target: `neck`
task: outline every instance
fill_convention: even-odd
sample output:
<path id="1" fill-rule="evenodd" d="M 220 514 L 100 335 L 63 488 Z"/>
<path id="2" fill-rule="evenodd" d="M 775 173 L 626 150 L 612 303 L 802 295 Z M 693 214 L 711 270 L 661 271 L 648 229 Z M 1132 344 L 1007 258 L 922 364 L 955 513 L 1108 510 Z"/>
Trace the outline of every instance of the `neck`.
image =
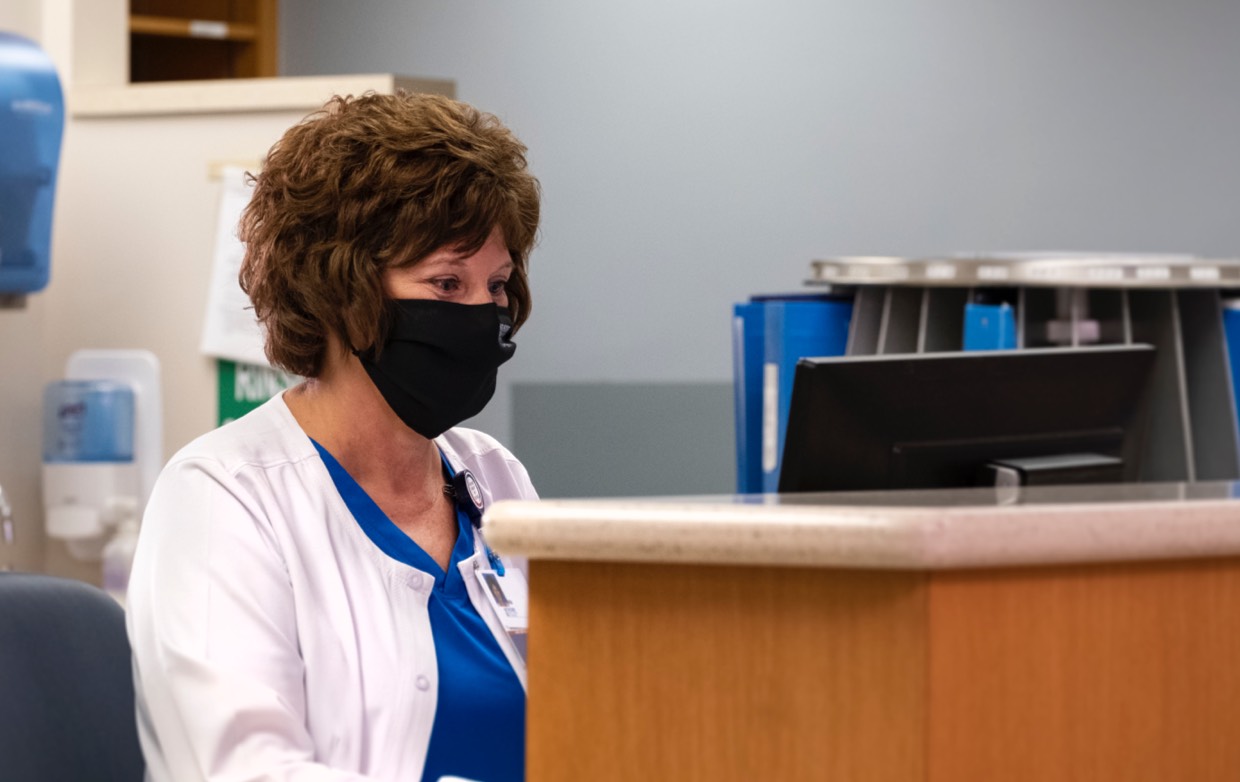
<path id="1" fill-rule="evenodd" d="M 333 455 L 360 484 L 406 491 L 419 483 L 409 480 L 413 476 L 423 476 L 428 485 L 442 484 L 439 452 L 434 443 L 406 426 L 392 410 L 375 387 L 355 356 L 343 352 L 331 357 L 320 377 L 308 380 L 285 393 L 286 404 L 304 431 Z"/>

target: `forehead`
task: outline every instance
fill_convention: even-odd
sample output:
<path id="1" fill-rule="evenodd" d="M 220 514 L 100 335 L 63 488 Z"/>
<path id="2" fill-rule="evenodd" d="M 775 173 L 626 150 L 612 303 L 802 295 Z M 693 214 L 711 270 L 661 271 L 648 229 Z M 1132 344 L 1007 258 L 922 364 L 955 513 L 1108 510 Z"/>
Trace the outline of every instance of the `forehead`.
<path id="1" fill-rule="evenodd" d="M 447 246 L 441 247 L 431 252 L 421 260 L 405 268 L 424 268 L 431 266 L 438 268 L 494 268 L 512 265 L 512 255 L 504 240 L 502 232 L 498 229 L 493 230 L 484 244 L 474 252 L 462 251 L 459 247 Z"/>

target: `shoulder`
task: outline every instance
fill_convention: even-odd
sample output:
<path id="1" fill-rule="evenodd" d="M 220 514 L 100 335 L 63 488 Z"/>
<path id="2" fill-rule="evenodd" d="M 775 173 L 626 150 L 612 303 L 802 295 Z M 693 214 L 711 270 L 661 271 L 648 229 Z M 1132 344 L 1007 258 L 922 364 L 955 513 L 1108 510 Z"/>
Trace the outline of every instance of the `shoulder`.
<path id="1" fill-rule="evenodd" d="M 279 396 L 243 417 L 199 437 L 177 452 L 160 472 L 144 512 L 142 537 L 166 556 L 176 555 L 187 561 L 211 558 L 230 545 L 249 550 L 276 551 L 289 530 L 302 528 L 288 523 L 295 518 L 320 518 L 322 486 L 326 479 L 313 444 L 298 425 Z"/>
<path id="2" fill-rule="evenodd" d="M 312 443 L 300 428 L 284 403 L 280 394 L 250 413 L 198 437 L 175 454 L 169 461 L 169 467 L 188 462 L 212 463 L 228 473 L 234 474 L 248 467 L 260 469 L 298 462 L 318 456 Z"/>
<path id="3" fill-rule="evenodd" d="M 281 398 L 277 396 L 245 416 L 197 438 L 177 452 L 164 467 L 154 488 L 152 503 L 158 507 L 166 497 L 179 498 L 205 491 L 229 495 L 231 500 L 246 505 L 279 495 L 278 487 L 304 486 L 307 482 L 308 466 L 319 458 L 312 443 L 300 428 Z"/>
<path id="4" fill-rule="evenodd" d="M 476 430 L 456 426 L 435 440 L 454 469 L 467 469 L 476 476 L 493 501 L 504 499 L 537 499 L 537 494 L 525 468 L 513 454 L 493 437 Z"/>

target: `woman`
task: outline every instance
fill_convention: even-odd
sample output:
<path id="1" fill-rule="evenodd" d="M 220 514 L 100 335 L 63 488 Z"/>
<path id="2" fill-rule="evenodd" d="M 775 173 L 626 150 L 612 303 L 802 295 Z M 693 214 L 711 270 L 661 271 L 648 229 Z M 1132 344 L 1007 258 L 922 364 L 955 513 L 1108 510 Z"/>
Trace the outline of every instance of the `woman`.
<path id="1" fill-rule="evenodd" d="M 266 352 L 272 364 L 307 379 L 249 415 L 196 440 L 170 460 L 150 499 L 131 579 L 128 609 L 141 737 L 151 779 L 184 782 L 197 779 L 432 780 L 448 774 L 487 781 L 523 778 L 524 662 L 487 603 L 478 575 L 503 566 L 490 561 L 463 478 L 467 470 L 482 501 L 536 497 L 523 466 L 492 438 L 454 425 L 480 411 L 494 390 L 497 367 L 513 354 L 512 335 L 531 310 L 525 267 L 539 221 L 539 184 L 527 170 L 524 146 L 493 117 L 439 96 L 405 95 L 340 98 L 290 131 L 270 151 L 240 226 L 247 250 L 240 278 L 266 331 Z"/>

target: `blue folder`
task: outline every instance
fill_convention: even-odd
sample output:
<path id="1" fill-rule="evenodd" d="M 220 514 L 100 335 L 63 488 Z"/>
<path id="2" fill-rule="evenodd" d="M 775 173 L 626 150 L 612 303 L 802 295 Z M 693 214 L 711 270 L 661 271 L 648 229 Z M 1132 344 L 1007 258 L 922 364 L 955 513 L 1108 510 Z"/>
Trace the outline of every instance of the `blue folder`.
<path id="1" fill-rule="evenodd" d="M 762 433 L 761 418 L 762 404 L 761 381 L 764 350 L 765 317 L 763 303 L 753 301 L 734 305 L 733 318 L 733 364 L 735 429 L 737 456 L 737 489 L 739 493 L 760 493 L 762 485 L 761 464 L 759 454 Z"/>
<path id="2" fill-rule="evenodd" d="M 1007 303 L 990 304 L 980 303 L 967 303 L 965 311 L 965 319 L 963 339 L 963 347 L 965 351 L 988 350 L 1005 350 L 1017 348 L 1015 315 L 1012 306 Z"/>
<path id="3" fill-rule="evenodd" d="M 852 308 L 851 298 L 820 294 L 753 296 L 750 302 L 734 305 L 733 333 L 738 487 L 740 493 L 776 492 L 796 364 L 802 357 L 842 355 L 845 351 Z"/>
<path id="4" fill-rule="evenodd" d="M 1227 352 L 1230 368 L 1233 402 L 1236 406 L 1240 418 L 1240 302 L 1228 301 L 1222 309 L 1224 330 L 1227 346 Z"/>

